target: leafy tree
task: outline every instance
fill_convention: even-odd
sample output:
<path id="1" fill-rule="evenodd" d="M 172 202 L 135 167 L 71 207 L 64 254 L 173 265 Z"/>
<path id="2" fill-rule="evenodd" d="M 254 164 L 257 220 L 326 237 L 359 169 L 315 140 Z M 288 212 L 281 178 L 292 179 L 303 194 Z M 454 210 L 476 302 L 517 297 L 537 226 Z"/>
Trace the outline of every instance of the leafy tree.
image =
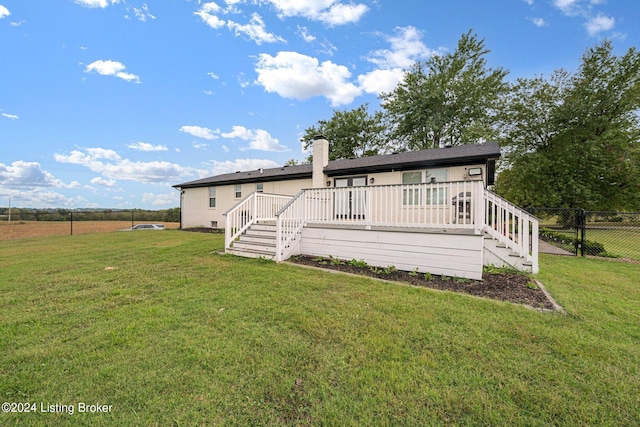
<path id="1" fill-rule="evenodd" d="M 404 79 L 392 92 L 381 96 L 383 107 L 386 111 L 386 119 L 392 131 L 392 139 L 399 142 L 404 148 L 410 150 L 434 148 L 446 145 L 460 145 L 495 138 L 497 134 L 495 125 L 500 105 L 500 99 L 507 87 L 503 80 L 507 73 L 502 68 L 492 69 L 487 67 L 486 56 L 490 51 L 485 47 L 485 43 L 470 31 L 461 37 L 454 52 L 443 55 L 436 55 L 425 62 L 415 64 L 413 68 L 405 74 Z"/>
<path id="2" fill-rule="evenodd" d="M 329 159 L 332 160 L 376 155 L 380 153 L 384 137 L 385 128 L 382 121 L 382 112 L 377 112 L 372 115 L 368 113 L 368 103 L 349 111 L 341 111 L 335 110 L 331 119 L 327 120 L 320 120 L 317 124 L 306 129 L 302 139 L 305 149 L 309 149 L 313 143 L 313 138 L 318 135 L 323 135 L 330 142 L 329 151 Z"/>
<path id="3" fill-rule="evenodd" d="M 290 159 L 285 162 L 285 166 L 294 166 L 299 164 L 298 160 L 294 158 Z"/>
<path id="4" fill-rule="evenodd" d="M 549 81 L 540 78 L 518 80 L 507 102 L 508 108 L 503 117 L 503 144 L 505 148 L 505 170 L 499 176 L 497 190 L 510 200 L 525 206 L 566 207 L 600 210 L 640 209 L 640 129 L 638 115 L 640 108 L 640 55 L 633 47 L 622 57 L 613 56 L 611 43 L 607 41 L 585 52 L 578 71 L 574 75 L 562 70 L 556 71 Z"/>

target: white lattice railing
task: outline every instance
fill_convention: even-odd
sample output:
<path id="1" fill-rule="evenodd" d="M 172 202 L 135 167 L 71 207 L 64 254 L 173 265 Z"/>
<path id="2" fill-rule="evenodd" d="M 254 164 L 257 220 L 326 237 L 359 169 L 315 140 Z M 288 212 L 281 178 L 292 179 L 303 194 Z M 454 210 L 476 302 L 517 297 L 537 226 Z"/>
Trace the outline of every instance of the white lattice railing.
<path id="1" fill-rule="evenodd" d="M 501 197 L 485 189 L 484 194 L 484 211 L 485 224 L 484 231 L 496 239 L 515 253 L 531 263 L 532 273 L 536 274 L 539 270 L 538 257 L 538 239 L 539 223 L 537 218 L 525 211 L 517 207 Z"/>
<path id="2" fill-rule="evenodd" d="M 229 249 L 233 241 L 237 238 L 256 221 L 272 221 L 276 220 L 276 213 L 293 198 L 290 196 L 267 194 L 254 192 L 223 214 L 226 216 L 225 229 L 225 249 Z"/>

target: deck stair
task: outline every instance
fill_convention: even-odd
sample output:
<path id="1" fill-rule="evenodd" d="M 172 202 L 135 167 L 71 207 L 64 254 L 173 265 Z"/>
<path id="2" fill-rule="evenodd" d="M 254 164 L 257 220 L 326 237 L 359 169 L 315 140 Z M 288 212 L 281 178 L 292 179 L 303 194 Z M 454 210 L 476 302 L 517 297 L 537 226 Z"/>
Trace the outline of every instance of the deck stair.
<path id="1" fill-rule="evenodd" d="M 230 248 L 226 250 L 226 253 L 245 257 L 258 258 L 263 258 L 275 260 L 276 248 L 276 224 L 272 221 L 263 221 L 254 223 L 240 235 L 238 239 L 232 243 Z"/>
<path id="2" fill-rule="evenodd" d="M 533 263 L 527 260 L 516 252 L 487 233 L 485 232 L 483 246 L 484 244 L 484 265 L 492 265 L 499 268 L 510 268 L 525 272 L 531 273 L 533 268 Z"/>

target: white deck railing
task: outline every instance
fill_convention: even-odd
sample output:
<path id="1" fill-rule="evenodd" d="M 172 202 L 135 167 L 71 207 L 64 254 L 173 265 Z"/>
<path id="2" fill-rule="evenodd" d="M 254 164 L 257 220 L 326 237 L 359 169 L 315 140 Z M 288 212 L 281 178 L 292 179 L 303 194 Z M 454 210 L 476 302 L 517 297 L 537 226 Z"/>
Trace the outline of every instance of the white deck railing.
<path id="1" fill-rule="evenodd" d="M 237 238 L 256 221 L 275 221 L 277 212 L 281 210 L 293 197 L 280 195 L 268 194 L 254 192 L 223 214 L 226 218 L 225 229 L 225 250 L 230 248 L 232 242 Z"/>
<path id="2" fill-rule="evenodd" d="M 319 188 L 303 190 L 276 214 L 276 241 L 276 261 L 287 259 L 293 242 L 307 224 L 362 226 L 369 228 L 373 226 L 408 228 L 447 228 L 475 230 L 479 233 L 483 225 L 483 204 L 473 202 L 481 200 L 484 188 L 481 181 L 458 181 L 451 182 L 336 188 Z"/>
<path id="3" fill-rule="evenodd" d="M 515 253 L 531 263 L 532 273 L 536 274 L 539 270 L 538 257 L 538 240 L 539 222 L 537 218 L 525 211 L 517 207 L 501 197 L 485 189 L 484 194 L 485 224 L 484 231 L 500 242 Z"/>
<path id="4" fill-rule="evenodd" d="M 478 234 L 486 232 L 531 264 L 534 273 L 538 272 L 538 222 L 536 218 L 484 188 L 482 180 L 397 185 L 304 189 L 296 197 L 258 193 L 253 193 L 226 212 L 225 249 L 229 249 L 232 242 L 256 221 L 276 221 L 276 260 L 280 261 L 288 258 L 293 243 L 306 224 L 343 225 L 373 227 L 466 229 Z"/>

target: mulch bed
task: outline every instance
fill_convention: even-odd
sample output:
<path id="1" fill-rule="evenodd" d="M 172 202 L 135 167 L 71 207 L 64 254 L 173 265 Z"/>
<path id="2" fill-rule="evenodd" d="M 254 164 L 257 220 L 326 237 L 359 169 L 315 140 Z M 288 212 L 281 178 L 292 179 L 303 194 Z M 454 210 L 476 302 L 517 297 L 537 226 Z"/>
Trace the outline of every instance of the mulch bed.
<path id="1" fill-rule="evenodd" d="M 523 274 L 502 272 L 493 273 L 483 272 L 483 280 L 473 280 L 434 275 L 427 275 L 411 272 L 389 269 L 354 266 L 345 261 L 341 260 L 301 255 L 290 259 L 293 263 L 367 276 L 390 281 L 402 282 L 417 286 L 463 293 L 519 304 L 523 304 L 539 310 L 555 310 L 554 306 L 544 293 L 534 282 L 531 278 Z"/>

